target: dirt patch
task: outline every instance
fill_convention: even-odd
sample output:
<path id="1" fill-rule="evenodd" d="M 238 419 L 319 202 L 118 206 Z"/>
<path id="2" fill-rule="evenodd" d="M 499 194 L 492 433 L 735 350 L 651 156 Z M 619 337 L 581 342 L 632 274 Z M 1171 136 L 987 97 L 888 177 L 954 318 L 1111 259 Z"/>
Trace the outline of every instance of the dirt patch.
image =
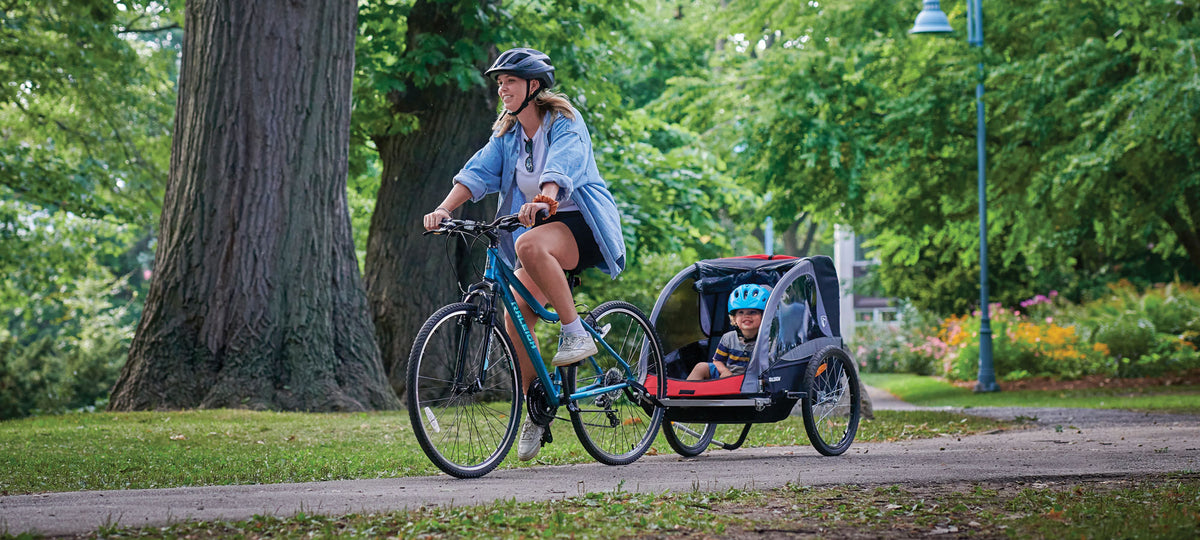
<path id="1" fill-rule="evenodd" d="M 1193 370 L 1185 373 L 1156 377 L 1132 378 L 1120 378 L 1102 375 L 1088 376 L 1073 380 L 1062 380 L 1045 377 L 1028 378 L 1015 381 L 1004 381 L 1000 383 L 1003 389 L 1008 391 L 1019 390 L 1051 391 L 1070 390 L 1079 390 L 1101 388 L 1124 389 L 1143 389 L 1176 386 L 1200 386 L 1200 370 Z M 953 385 L 964 388 L 974 388 L 976 381 L 954 381 Z"/>

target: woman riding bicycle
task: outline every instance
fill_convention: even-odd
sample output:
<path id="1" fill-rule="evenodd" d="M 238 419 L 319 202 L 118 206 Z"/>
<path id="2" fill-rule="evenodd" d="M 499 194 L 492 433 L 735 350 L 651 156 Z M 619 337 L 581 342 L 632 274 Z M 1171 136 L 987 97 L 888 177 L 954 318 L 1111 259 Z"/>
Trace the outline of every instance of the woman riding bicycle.
<path id="1" fill-rule="evenodd" d="M 515 275 L 542 305 L 549 303 L 559 316 L 562 327 L 558 349 L 551 362 L 555 366 L 571 365 L 598 352 L 595 344 L 583 328 L 564 272 L 596 267 L 615 278 L 625 267 L 625 251 L 618 209 L 597 168 L 588 129 L 566 97 L 549 91 L 556 79 L 549 56 L 531 48 L 514 48 L 502 53 L 484 75 L 496 81 L 503 108 L 493 126 L 493 135 L 454 178 L 452 190 L 435 210 L 424 216 L 423 226 L 432 231 L 458 207 L 469 200 L 477 201 L 489 193 L 499 193 L 499 216 L 515 213 L 524 227 L 503 242 L 501 253 L 509 264 L 520 261 Z M 518 459 L 532 460 L 540 449 L 547 426 L 538 425 L 527 416 L 518 445 Z M 527 390 L 536 374 L 522 346 L 515 348 L 522 367 L 522 388 Z M 518 294 L 518 305 L 531 330 L 538 318 Z M 520 342 L 513 321 L 506 315 L 506 329 L 513 342 Z M 544 210 L 549 218 L 537 217 Z"/>

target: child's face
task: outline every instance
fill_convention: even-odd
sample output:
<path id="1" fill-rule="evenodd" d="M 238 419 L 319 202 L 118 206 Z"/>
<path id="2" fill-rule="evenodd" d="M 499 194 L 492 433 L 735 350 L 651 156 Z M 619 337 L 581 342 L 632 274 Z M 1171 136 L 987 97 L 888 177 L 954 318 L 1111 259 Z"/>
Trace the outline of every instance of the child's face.
<path id="1" fill-rule="evenodd" d="M 755 309 L 738 309 L 730 315 L 731 323 L 740 329 L 742 334 L 747 338 L 752 338 L 756 336 L 759 330 L 762 319 L 762 311 Z"/>

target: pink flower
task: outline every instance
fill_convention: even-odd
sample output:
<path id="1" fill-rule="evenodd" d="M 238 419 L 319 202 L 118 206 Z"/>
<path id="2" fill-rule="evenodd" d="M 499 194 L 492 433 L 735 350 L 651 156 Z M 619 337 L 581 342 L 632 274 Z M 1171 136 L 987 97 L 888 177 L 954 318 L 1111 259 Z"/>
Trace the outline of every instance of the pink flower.
<path id="1" fill-rule="evenodd" d="M 143 278 L 144 280 L 148 280 L 150 279 L 152 275 L 152 271 L 149 269 L 145 269 L 143 272 Z"/>
<path id="2" fill-rule="evenodd" d="M 1046 317 L 1045 321 L 1048 323 L 1053 323 L 1053 317 Z"/>
<path id="3" fill-rule="evenodd" d="M 1058 294 L 1059 293 L 1055 290 L 1051 290 L 1049 293 L 1050 297 L 1056 297 Z"/>

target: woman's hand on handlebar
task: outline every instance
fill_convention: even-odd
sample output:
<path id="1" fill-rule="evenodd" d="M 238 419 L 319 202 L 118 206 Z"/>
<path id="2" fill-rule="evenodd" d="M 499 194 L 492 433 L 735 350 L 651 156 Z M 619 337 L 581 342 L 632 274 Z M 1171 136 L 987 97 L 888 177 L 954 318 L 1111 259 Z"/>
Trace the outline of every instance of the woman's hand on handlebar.
<path id="1" fill-rule="evenodd" d="M 439 207 L 433 211 L 423 216 L 423 226 L 428 232 L 439 228 L 442 221 L 447 220 L 451 218 L 450 212 L 444 208 Z"/>
<path id="2" fill-rule="evenodd" d="M 523 204 L 517 214 L 518 219 L 521 224 L 528 228 L 533 226 L 536 220 L 539 215 L 548 215 L 550 207 L 547 203 L 533 202 Z"/>

